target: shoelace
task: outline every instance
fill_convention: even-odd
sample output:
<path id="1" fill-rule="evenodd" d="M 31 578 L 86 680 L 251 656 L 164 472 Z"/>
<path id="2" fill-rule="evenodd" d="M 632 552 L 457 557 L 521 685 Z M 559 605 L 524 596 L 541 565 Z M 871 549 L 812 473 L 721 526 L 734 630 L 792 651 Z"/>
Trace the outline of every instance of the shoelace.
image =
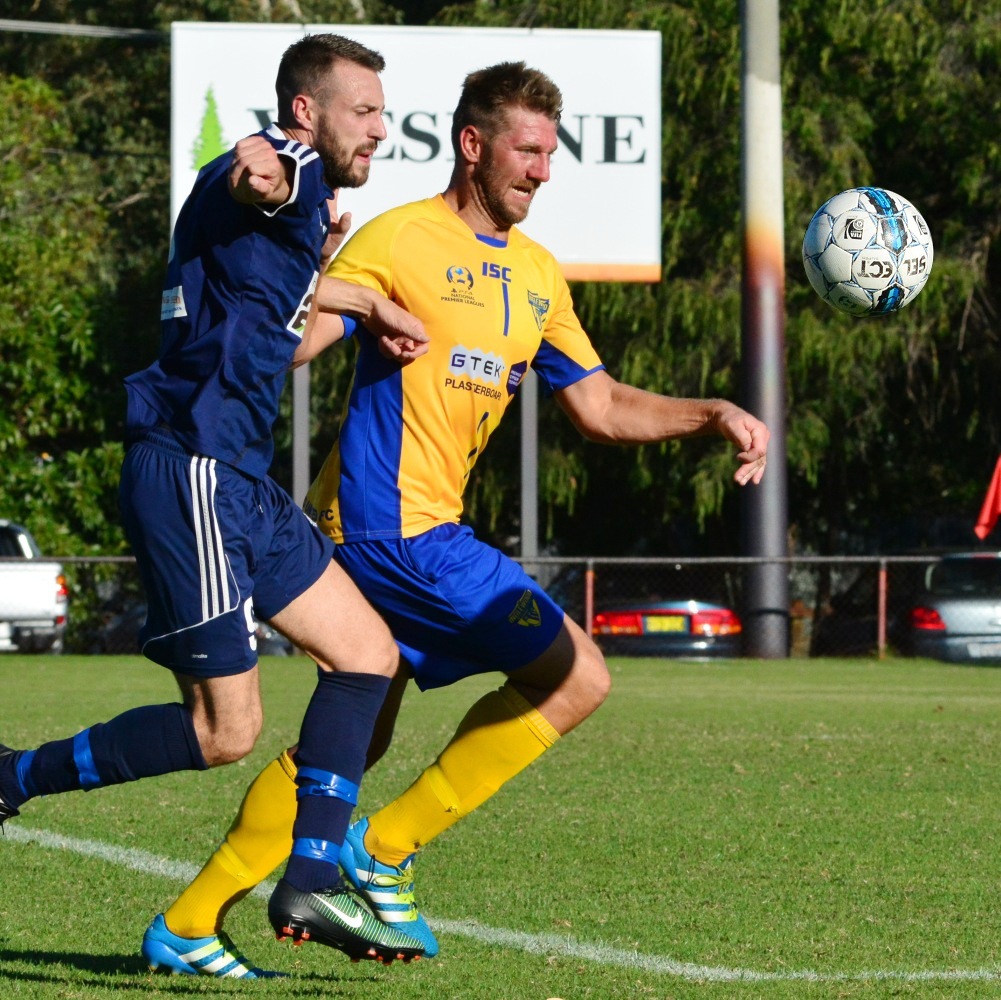
<path id="1" fill-rule="evenodd" d="M 414 897 L 414 879 L 411 869 L 399 870 L 399 874 L 379 873 L 373 873 L 369 881 L 380 888 L 391 888 L 396 887 L 396 893 L 401 903 L 405 903 L 412 908 L 416 908 Z"/>

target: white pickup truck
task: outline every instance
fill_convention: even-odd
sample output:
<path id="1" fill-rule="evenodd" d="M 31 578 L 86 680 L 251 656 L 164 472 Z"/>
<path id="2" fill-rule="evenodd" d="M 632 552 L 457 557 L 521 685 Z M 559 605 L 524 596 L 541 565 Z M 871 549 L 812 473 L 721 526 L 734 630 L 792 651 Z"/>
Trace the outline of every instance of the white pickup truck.
<path id="1" fill-rule="evenodd" d="M 15 523 L 0 518 L 0 651 L 43 652 L 62 652 L 68 617 L 68 589 L 62 566 L 57 562 L 44 559 L 36 542 L 25 528 Z"/>

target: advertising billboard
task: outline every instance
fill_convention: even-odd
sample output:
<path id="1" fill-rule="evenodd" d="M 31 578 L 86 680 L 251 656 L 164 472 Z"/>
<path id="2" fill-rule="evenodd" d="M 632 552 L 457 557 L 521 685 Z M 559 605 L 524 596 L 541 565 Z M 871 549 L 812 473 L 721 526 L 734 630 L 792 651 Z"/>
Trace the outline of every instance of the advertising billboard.
<path id="1" fill-rule="evenodd" d="M 388 66 L 382 75 L 388 136 L 376 154 L 367 185 L 339 193 L 338 208 L 352 213 L 352 228 L 390 207 L 436 194 L 446 188 L 454 161 L 450 140 L 451 116 L 466 73 L 501 61 L 520 60 L 547 73 L 563 91 L 564 107 L 551 181 L 540 190 L 521 229 L 555 254 L 569 280 L 659 281 L 661 264 L 661 40 L 658 32 L 534 29 L 439 28 L 386 26 L 202 23 L 172 24 L 172 70 L 171 203 L 175 218 L 200 166 L 242 137 L 266 127 L 276 116 L 274 80 L 283 50 L 303 34 L 330 31 L 351 37 L 382 53 Z"/>

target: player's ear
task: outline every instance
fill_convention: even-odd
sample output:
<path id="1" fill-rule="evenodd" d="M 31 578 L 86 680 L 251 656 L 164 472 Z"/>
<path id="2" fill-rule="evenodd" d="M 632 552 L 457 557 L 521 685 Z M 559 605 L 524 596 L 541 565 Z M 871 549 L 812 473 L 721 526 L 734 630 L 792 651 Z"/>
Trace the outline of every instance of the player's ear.
<path id="1" fill-rule="evenodd" d="M 479 162 L 483 155 L 484 137 L 481 131 L 473 125 L 466 125 L 459 134 L 459 148 L 465 162 L 474 163 Z"/>
<path id="2" fill-rule="evenodd" d="M 291 100 L 291 112 L 297 126 L 314 131 L 316 109 L 314 100 L 306 94 L 298 94 Z"/>

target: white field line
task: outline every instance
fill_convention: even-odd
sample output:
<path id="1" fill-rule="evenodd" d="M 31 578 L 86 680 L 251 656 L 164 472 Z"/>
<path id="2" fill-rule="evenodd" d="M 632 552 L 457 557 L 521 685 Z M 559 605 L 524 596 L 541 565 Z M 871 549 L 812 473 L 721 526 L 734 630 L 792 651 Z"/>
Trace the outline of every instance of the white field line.
<path id="1" fill-rule="evenodd" d="M 1001 968 L 962 969 L 915 971 L 875 970 L 835 974 L 801 970 L 770 972 L 680 962 L 663 956 L 647 955 L 634 951 L 578 941 L 568 936 L 553 934 L 534 934 L 485 926 L 470 920 L 428 919 L 437 932 L 471 938 L 483 943 L 507 947 L 528 953 L 561 956 L 701 982 L 766 982 L 770 981 L 849 982 L 871 981 L 926 982 L 1001 981 Z M 166 859 L 144 851 L 13 825 L 6 826 L 5 833 L 9 839 L 20 842 L 33 842 L 43 847 L 98 859 L 146 874 L 158 875 L 182 882 L 189 882 L 200 869 L 198 865 Z M 264 882 L 252 893 L 266 899 L 274 886 Z"/>

